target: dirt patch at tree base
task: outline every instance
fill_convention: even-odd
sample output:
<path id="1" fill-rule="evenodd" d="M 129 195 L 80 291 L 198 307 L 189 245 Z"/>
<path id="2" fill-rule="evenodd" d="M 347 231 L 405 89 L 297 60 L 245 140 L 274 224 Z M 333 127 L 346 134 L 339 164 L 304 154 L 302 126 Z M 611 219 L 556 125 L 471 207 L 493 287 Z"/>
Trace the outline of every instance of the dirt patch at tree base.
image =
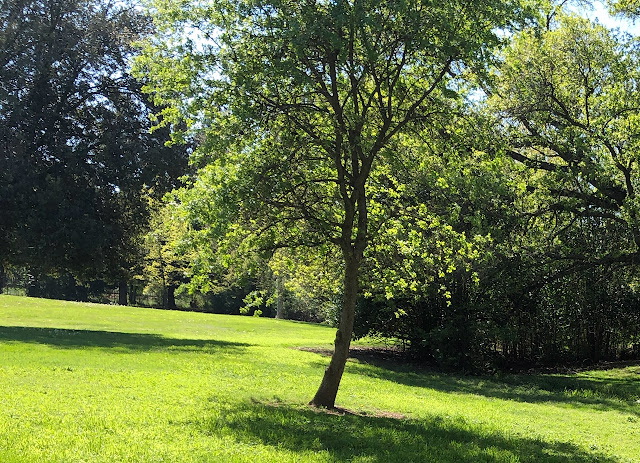
<path id="1" fill-rule="evenodd" d="M 406 416 L 400 413 L 379 410 L 373 411 L 357 411 L 339 407 L 335 407 L 332 409 L 315 407 L 309 404 L 310 409 L 317 413 L 323 413 L 333 415 L 343 416 L 346 415 L 362 417 L 385 418 L 401 420 L 406 419 Z"/>
<path id="2" fill-rule="evenodd" d="M 416 359 L 407 351 L 401 348 L 395 347 L 386 347 L 352 346 L 349 350 L 349 360 L 358 360 L 363 362 L 376 364 L 386 362 L 397 364 L 416 363 Z M 333 350 L 329 348 L 307 347 L 296 347 L 295 349 L 319 354 L 323 356 L 329 357 L 333 354 Z"/>
<path id="3" fill-rule="evenodd" d="M 322 407 L 318 407 L 308 404 L 308 409 L 316 413 L 339 416 L 353 416 L 375 418 L 384 418 L 402 420 L 407 418 L 405 415 L 395 412 L 380 410 L 359 411 L 340 407 L 326 408 Z M 292 404 L 277 400 L 267 401 L 252 398 L 251 403 L 273 408 L 288 407 L 292 407 Z M 299 405 L 293 405 L 295 408 L 299 407 Z"/>

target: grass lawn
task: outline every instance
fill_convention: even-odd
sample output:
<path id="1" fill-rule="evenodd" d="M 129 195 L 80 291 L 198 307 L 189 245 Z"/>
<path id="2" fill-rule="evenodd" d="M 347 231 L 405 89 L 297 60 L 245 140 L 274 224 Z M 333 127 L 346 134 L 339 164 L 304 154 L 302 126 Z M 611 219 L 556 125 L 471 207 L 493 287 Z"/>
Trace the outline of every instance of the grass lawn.
<path id="1" fill-rule="evenodd" d="M 339 415 L 316 411 L 306 406 L 318 386 L 329 358 L 294 347 L 330 347 L 335 330 L 321 326 L 277 320 L 74 303 L 0 295 L 0 462 L 370 462 L 640 462 L 640 366 L 570 375 L 509 376 L 485 378 L 412 371 L 406 367 L 386 368 L 350 360 L 338 396 L 338 405 L 356 413 Z"/>

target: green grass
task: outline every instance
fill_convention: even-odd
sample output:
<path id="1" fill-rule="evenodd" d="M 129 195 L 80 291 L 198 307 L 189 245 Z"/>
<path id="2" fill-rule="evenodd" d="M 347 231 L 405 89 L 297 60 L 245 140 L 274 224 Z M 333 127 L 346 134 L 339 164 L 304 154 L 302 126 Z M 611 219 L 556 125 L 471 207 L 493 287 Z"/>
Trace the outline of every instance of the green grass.
<path id="1" fill-rule="evenodd" d="M 387 368 L 350 360 L 338 397 L 338 405 L 357 413 L 338 415 L 315 411 L 306 405 L 318 386 L 328 359 L 316 353 L 293 349 L 298 346 L 330 347 L 335 330 L 308 324 L 274 320 L 52 301 L 0 295 L 0 462 L 369 462 L 640 462 L 640 367 L 566 375 L 509 376 L 484 378 L 411 371 L 407 366 Z"/>

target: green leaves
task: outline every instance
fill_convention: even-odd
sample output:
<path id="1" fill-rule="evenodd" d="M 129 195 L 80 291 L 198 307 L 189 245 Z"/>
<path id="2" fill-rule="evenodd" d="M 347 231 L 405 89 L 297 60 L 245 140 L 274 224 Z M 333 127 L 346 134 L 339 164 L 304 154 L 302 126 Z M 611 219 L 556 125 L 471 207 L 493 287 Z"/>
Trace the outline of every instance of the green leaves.
<path id="1" fill-rule="evenodd" d="M 130 41 L 150 32 L 150 18 L 123 2 L 106 2 L 90 0 L 16 0 L 0 4 L 0 206 L 3 216 L 0 231 L 0 260 L 44 272 L 70 272 L 79 278 L 101 278 L 115 282 L 129 274 L 137 259 L 137 243 L 149 217 L 141 190 L 151 187 L 160 192 L 173 188 L 186 167 L 187 149 L 183 146 L 170 149 L 164 146 L 167 130 L 149 134 L 148 114 L 159 109 L 148 102 L 137 81 L 127 73 L 128 62 L 134 52 Z"/>
<path id="2" fill-rule="evenodd" d="M 556 28 L 541 33 L 525 32 L 518 36 L 507 51 L 493 101 L 506 115 L 505 125 L 512 144 L 514 157 L 540 170 L 541 180 L 539 187 L 546 190 L 549 213 L 556 214 L 560 211 L 589 220 L 627 229 L 629 236 L 624 245 L 608 249 L 600 243 L 593 242 L 589 244 L 596 254 L 590 254 L 590 259 L 597 260 L 605 256 L 612 259 L 638 251 L 638 245 L 633 243 L 638 235 L 639 223 L 635 206 L 637 175 L 638 128 L 637 124 L 640 96 L 634 84 L 640 68 L 636 47 L 626 39 L 617 36 L 600 25 L 592 25 L 585 19 L 560 15 Z"/>
<path id="3" fill-rule="evenodd" d="M 444 5 L 434 2 L 405 1 L 386 3 L 363 1 L 352 2 L 222 1 L 195 3 L 165 1 L 154 4 L 159 34 L 147 42 L 133 70 L 146 80 L 146 89 L 167 106 L 158 123 L 174 125 L 183 119 L 202 142 L 194 159 L 238 165 L 240 181 L 247 181 L 242 205 L 255 220 L 291 224 L 296 217 L 303 217 L 305 235 L 316 231 L 330 242 L 342 239 L 344 226 L 351 227 L 362 213 L 353 203 L 365 199 L 357 190 L 366 186 L 375 160 L 400 133 L 417 125 L 428 125 L 440 111 L 447 111 L 447 100 L 458 99 L 451 67 L 473 66 L 497 40 L 495 29 L 507 26 L 520 12 L 516 3 L 463 2 Z M 337 202 L 346 204 L 336 209 Z"/>

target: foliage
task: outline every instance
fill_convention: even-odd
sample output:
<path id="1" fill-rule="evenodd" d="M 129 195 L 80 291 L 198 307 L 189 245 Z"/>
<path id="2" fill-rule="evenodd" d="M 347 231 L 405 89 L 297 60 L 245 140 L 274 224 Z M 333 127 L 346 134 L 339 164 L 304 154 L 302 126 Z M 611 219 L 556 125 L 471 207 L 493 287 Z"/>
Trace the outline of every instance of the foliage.
<path id="1" fill-rule="evenodd" d="M 531 192 L 523 217 L 527 220 L 529 238 L 520 249 L 519 267 L 500 272 L 508 283 L 500 290 L 506 302 L 513 307 L 513 315 L 501 319 L 512 328 L 506 350 L 519 358 L 540 359 L 557 356 L 598 360 L 602 355 L 617 356 L 633 341 L 632 331 L 637 330 L 637 320 L 619 345 L 612 341 L 604 347 L 601 331 L 621 333 L 627 331 L 615 320 L 619 315 L 606 314 L 611 309 L 606 299 L 634 301 L 629 305 L 621 302 L 620 307 L 637 307 L 638 296 L 635 290 L 637 276 L 633 268 L 638 253 L 637 166 L 638 93 L 634 82 L 639 68 L 637 50 L 632 42 L 582 18 L 560 14 L 547 28 L 535 28 L 516 35 L 505 53 L 503 64 L 496 73 L 490 101 L 491 108 L 502 115 L 501 131 L 496 135 L 507 142 L 507 154 L 531 170 L 528 188 Z M 565 296 L 566 288 L 571 288 L 571 298 Z M 571 334 L 562 323 L 571 323 Z M 548 346 L 552 339 L 558 341 L 554 347 Z"/>
<path id="2" fill-rule="evenodd" d="M 608 4 L 611 12 L 615 14 L 619 14 L 635 19 L 640 15 L 640 2 L 637 0 L 608 0 Z"/>
<path id="3" fill-rule="evenodd" d="M 557 247 L 561 257 L 579 261 L 578 253 L 584 255 L 586 259 L 596 263 L 630 262 L 638 251 L 638 218 L 636 193 L 637 175 L 637 146 L 638 93 L 633 82 L 640 67 L 636 50 L 601 26 L 589 24 L 585 19 L 565 16 L 559 18 L 558 28 L 541 33 L 525 32 L 516 38 L 506 55 L 495 91 L 496 105 L 505 113 L 505 133 L 512 147 L 511 156 L 544 174 L 537 186 L 548 199 L 545 216 L 557 216 L 560 223 L 567 223 L 566 216 L 573 216 L 572 220 L 605 228 L 609 234 L 615 234 L 617 240 L 588 239 L 580 251 L 573 246 Z"/>
<path id="4" fill-rule="evenodd" d="M 395 254 L 380 253 L 371 276 L 370 287 L 359 307 L 358 335 L 376 334 L 400 339 L 417 357 L 443 365 L 482 370 L 495 363 L 493 346 L 496 340 L 491 324 L 492 317 L 506 305 L 495 297 L 496 285 L 514 288 L 515 282 L 505 284 L 495 273 L 509 267 L 509 259 L 522 253 L 523 239 L 529 239 L 522 213 L 528 200 L 526 169 L 495 150 L 495 140 L 487 137 L 491 120 L 476 112 L 471 112 L 446 127 L 447 138 L 438 146 L 431 143 L 419 153 L 420 169 L 413 170 L 402 182 L 404 192 L 402 204 L 419 211 L 413 218 L 422 222 L 422 227 L 411 226 L 404 236 L 397 220 L 391 220 L 394 245 L 388 244 L 382 249 L 395 250 Z M 398 266 L 392 266 L 394 261 L 402 262 L 402 277 L 398 277 Z M 393 285 L 379 284 L 389 280 Z M 412 217 L 409 213 L 398 217 Z"/>
<path id="5" fill-rule="evenodd" d="M 340 278 L 342 270 L 339 257 L 329 248 L 323 248 L 319 250 L 283 249 L 278 251 L 269 259 L 269 266 L 273 273 L 273 293 L 275 297 L 275 304 L 282 297 L 283 312 L 284 318 L 298 320 L 323 322 L 336 327 L 338 321 L 341 295 Z"/>
<path id="6" fill-rule="evenodd" d="M 442 224 L 435 236 L 416 245 L 396 234 L 396 245 L 405 252 L 381 261 L 380 268 L 397 286 L 387 286 L 384 278 L 373 272 L 373 290 L 360 303 L 356 334 L 376 334 L 399 338 L 424 359 L 447 365 L 484 370 L 489 366 L 611 359 L 630 354 L 640 326 L 634 314 L 638 305 L 637 275 L 633 268 L 637 256 L 635 198 L 637 164 L 634 129 L 637 96 L 634 85 L 626 80 L 637 72 L 634 47 L 603 28 L 556 12 L 552 29 L 533 28 L 515 36 L 505 55 L 505 63 L 496 69 L 488 107 L 481 113 L 471 113 L 466 126 L 458 121 L 446 127 L 448 148 L 435 148 L 436 156 L 420 155 L 427 167 L 398 182 L 406 193 L 401 204 L 422 208 Z M 433 259 L 441 253 L 432 244 L 444 242 L 446 252 L 464 251 L 448 262 Z M 400 278 L 391 262 L 403 261 L 406 277 Z M 402 282 L 421 288 L 417 294 L 402 290 Z M 469 240 L 456 244 L 456 233 L 476 238 Z M 434 148 L 433 136 L 428 146 Z"/>
<path id="7" fill-rule="evenodd" d="M 149 230 L 144 237 L 144 255 L 145 264 L 140 279 L 146 283 L 145 292 L 160 294 L 161 308 L 176 309 L 176 302 L 175 298 L 176 292 L 188 279 L 188 263 L 192 255 L 185 253 L 177 254 L 179 242 L 186 232 L 186 223 L 182 220 L 177 212 L 175 203 L 169 202 L 163 203 L 149 195 L 148 199 L 151 216 L 149 222 Z"/>
<path id="8" fill-rule="evenodd" d="M 148 212 L 141 194 L 145 187 L 155 186 L 158 193 L 174 186 L 186 163 L 186 150 L 163 147 L 166 131 L 149 134 L 148 114 L 154 110 L 140 90 L 140 84 L 126 72 L 132 52 L 131 41 L 150 32 L 150 20 L 126 2 L 104 2 L 97 0 L 1 0 L 0 5 L 0 208 L 0 254 L 3 264 L 31 267 L 38 273 L 69 272 L 79 278 L 102 278 L 116 281 L 127 276 L 136 262 L 137 241 L 146 223 Z"/>

